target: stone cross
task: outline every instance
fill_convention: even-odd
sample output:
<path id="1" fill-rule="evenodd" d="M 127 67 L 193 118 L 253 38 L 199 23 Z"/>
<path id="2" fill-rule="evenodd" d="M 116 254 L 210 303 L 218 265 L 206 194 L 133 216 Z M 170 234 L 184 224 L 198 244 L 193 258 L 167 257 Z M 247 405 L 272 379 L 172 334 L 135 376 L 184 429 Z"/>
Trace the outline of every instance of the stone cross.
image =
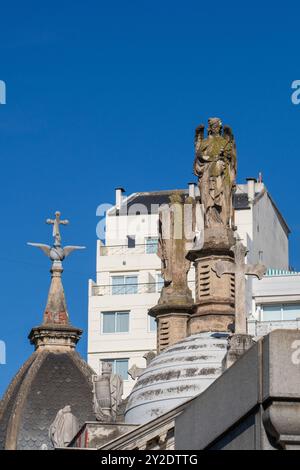
<path id="1" fill-rule="evenodd" d="M 83 249 L 86 247 L 80 246 L 72 246 L 74 245 L 62 247 L 61 242 L 61 237 L 59 227 L 61 225 L 66 225 L 70 222 L 67 220 L 61 220 L 60 217 L 61 213 L 57 210 L 55 213 L 55 219 L 47 219 L 45 223 L 53 225 L 53 233 L 54 241 L 53 246 L 45 245 L 47 244 L 35 243 L 29 242 L 28 245 L 35 246 L 41 249 L 46 255 L 54 263 L 58 266 L 71 252 L 75 250 Z"/>
<path id="2" fill-rule="evenodd" d="M 136 364 L 133 364 L 133 365 L 128 371 L 129 376 L 134 380 L 138 378 L 144 372 L 145 368 L 138 367 Z"/>
<path id="3" fill-rule="evenodd" d="M 128 371 L 128 373 L 133 380 L 134 380 L 140 377 L 146 368 L 138 367 L 135 363 Z M 146 367 L 148 367 L 148 366 L 152 360 L 156 357 L 156 355 L 153 351 L 149 351 L 145 353 L 143 357 L 144 358 L 146 359 Z"/>
<path id="4" fill-rule="evenodd" d="M 69 221 L 67 220 L 61 220 L 60 217 L 61 213 L 58 211 L 56 211 L 55 214 L 55 219 L 47 219 L 46 222 L 48 224 L 52 224 L 53 226 L 53 236 L 55 240 L 54 245 L 55 246 L 61 246 L 61 237 L 59 227 L 61 225 L 65 225 L 69 224 Z"/>
<path id="5" fill-rule="evenodd" d="M 254 276 L 261 280 L 266 272 L 266 267 L 260 264 L 250 265 L 245 263 L 245 257 L 248 252 L 247 248 L 243 245 L 241 241 L 237 241 L 235 245 L 231 249 L 235 257 L 235 263 L 233 264 L 227 261 L 217 261 L 213 269 L 219 278 L 224 274 L 235 274 L 235 333 L 238 334 L 247 334 L 247 329 L 245 305 L 245 275 Z"/>

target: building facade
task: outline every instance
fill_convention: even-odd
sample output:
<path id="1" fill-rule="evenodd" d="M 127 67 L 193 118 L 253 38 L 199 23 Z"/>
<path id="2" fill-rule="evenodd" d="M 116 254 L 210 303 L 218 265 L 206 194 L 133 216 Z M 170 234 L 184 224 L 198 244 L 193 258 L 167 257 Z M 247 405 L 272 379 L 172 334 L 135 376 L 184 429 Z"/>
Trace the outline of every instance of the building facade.
<path id="1" fill-rule="evenodd" d="M 99 374 L 104 360 L 113 364 L 113 371 L 124 378 L 124 396 L 128 396 L 135 382 L 128 373 L 132 366 L 145 367 L 146 363 L 144 356 L 148 351 L 156 351 L 156 327 L 154 319 L 148 316 L 147 311 L 157 303 L 162 285 L 160 258 L 157 255 L 158 233 L 158 211 L 160 206 L 169 202 L 170 191 L 134 193 L 125 198 L 123 189 L 117 188 L 115 205 L 106 212 L 105 223 L 105 241 L 97 240 L 96 271 L 96 281 L 89 280 L 88 335 L 88 363 Z M 246 184 L 239 184 L 234 198 L 235 214 L 235 222 L 238 236 L 250 251 L 249 262 L 254 263 L 260 262 L 271 268 L 287 272 L 289 268 L 288 243 L 289 229 L 263 183 L 258 183 L 251 177 Z M 247 309 L 252 321 L 251 326 L 258 335 L 260 330 L 257 325 L 261 320 L 260 309 L 261 296 L 259 289 L 250 279 L 247 286 Z M 182 194 L 196 195 L 198 188 L 191 183 L 188 190 L 181 190 Z M 192 293 L 194 289 L 194 271 L 193 266 L 189 273 L 189 282 Z M 296 284 L 300 278 L 296 277 Z"/>
<path id="2" fill-rule="evenodd" d="M 300 329 L 300 273 L 291 271 L 271 269 L 267 271 L 265 278 L 260 281 L 254 279 L 252 289 L 253 306 L 251 315 L 248 319 L 248 332 L 254 336 L 263 336 L 278 328 L 289 329 Z"/>

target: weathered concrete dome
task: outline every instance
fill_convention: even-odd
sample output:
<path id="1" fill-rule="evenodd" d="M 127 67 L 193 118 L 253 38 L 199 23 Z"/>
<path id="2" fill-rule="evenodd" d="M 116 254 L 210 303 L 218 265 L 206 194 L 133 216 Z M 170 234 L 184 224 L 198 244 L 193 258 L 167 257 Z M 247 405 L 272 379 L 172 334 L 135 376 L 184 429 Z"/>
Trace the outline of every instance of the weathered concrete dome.
<path id="1" fill-rule="evenodd" d="M 207 332 L 193 335 L 167 348 L 152 360 L 150 364 L 139 377 L 129 397 L 126 409 L 125 422 L 129 424 L 143 424 L 159 416 L 194 396 L 203 392 L 222 372 L 222 361 L 226 353 L 228 333 Z"/>

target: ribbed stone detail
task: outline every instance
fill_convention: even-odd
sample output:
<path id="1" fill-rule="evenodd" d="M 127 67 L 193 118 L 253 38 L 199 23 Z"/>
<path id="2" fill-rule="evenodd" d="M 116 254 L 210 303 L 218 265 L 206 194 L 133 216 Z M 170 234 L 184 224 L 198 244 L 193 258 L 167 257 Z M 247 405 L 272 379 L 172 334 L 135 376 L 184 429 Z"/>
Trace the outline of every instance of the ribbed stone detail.
<path id="1" fill-rule="evenodd" d="M 129 424 L 140 424 L 148 422 L 196 395 L 201 393 L 222 373 L 222 361 L 227 350 L 227 333 L 206 332 L 193 335 L 167 348 L 152 360 L 150 364 L 140 376 L 129 397 L 126 409 L 125 422 Z"/>

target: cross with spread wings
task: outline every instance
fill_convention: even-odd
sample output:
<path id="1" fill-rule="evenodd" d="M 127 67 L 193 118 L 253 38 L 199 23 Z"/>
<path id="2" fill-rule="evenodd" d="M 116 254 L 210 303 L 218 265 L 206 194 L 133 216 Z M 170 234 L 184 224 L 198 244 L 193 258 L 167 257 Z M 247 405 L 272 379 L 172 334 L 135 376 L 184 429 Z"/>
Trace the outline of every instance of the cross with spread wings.
<path id="1" fill-rule="evenodd" d="M 61 247 L 61 237 L 59 229 L 60 225 L 66 225 L 70 222 L 67 220 L 61 220 L 60 217 L 61 213 L 57 210 L 55 213 L 55 219 L 47 219 L 45 223 L 53 225 L 53 232 L 54 242 L 53 246 L 47 245 L 45 244 L 28 242 L 28 245 L 34 246 L 40 248 L 46 255 L 48 257 L 53 261 L 63 261 L 63 259 L 69 255 L 72 251 L 86 248 L 83 246 L 71 246 Z"/>

